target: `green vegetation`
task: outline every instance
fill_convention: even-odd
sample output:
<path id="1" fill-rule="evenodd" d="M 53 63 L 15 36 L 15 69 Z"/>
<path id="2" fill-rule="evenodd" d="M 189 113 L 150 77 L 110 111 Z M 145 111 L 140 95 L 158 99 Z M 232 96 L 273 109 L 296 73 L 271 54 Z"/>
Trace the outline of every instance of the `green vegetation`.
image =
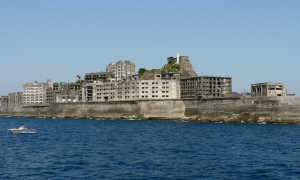
<path id="1" fill-rule="evenodd" d="M 172 65 L 167 65 L 161 69 L 156 69 L 148 70 L 144 68 L 140 68 L 138 71 L 138 75 L 139 79 L 140 79 L 144 80 L 153 78 L 155 73 L 160 73 L 173 72 L 177 70 L 178 71 L 180 71 L 180 64 L 170 64 Z M 144 77 L 144 73 L 146 72 L 150 72 L 146 75 L 146 73 Z"/>
<path id="2" fill-rule="evenodd" d="M 148 71 L 144 68 L 140 68 L 138 71 L 138 77 L 141 78 L 141 77 L 144 73 L 144 72 Z"/>
<path id="3" fill-rule="evenodd" d="M 176 69 L 180 70 L 180 64 L 174 64 L 170 66 L 172 69 Z"/>
<path id="4" fill-rule="evenodd" d="M 79 80 L 74 84 L 78 84 L 82 85 L 85 81 L 86 80 Z"/>

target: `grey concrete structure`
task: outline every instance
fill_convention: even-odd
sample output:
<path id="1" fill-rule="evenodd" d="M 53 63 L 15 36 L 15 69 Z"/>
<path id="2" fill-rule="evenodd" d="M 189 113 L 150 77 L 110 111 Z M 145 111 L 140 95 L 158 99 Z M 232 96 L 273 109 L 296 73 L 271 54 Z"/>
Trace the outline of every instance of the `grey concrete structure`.
<path id="1" fill-rule="evenodd" d="M 82 100 L 82 86 L 81 84 L 73 83 L 68 83 L 63 82 L 59 83 L 53 83 L 53 88 L 48 88 L 46 91 L 46 103 L 50 103 L 67 102 L 77 102 Z"/>
<path id="2" fill-rule="evenodd" d="M 8 96 L 8 106 L 12 106 L 22 104 L 22 100 L 23 94 L 22 92 L 15 92 L 13 93 L 9 93 Z"/>
<path id="3" fill-rule="evenodd" d="M 101 81 L 106 81 L 108 79 L 115 78 L 115 75 L 111 72 L 97 72 L 93 73 L 86 73 L 84 78 L 86 82 Z"/>
<path id="4" fill-rule="evenodd" d="M 112 72 L 112 73 L 116 78 L 118 80 L 125 78 L 125 79 L 129 78 L 133 75 L 135 74 L 135 63 L 131 62 L 127 60 L 126 59 L 123 63 L 121 60 L 115 63 L 113 62 L 106 66 L 106 72 Z"/>
<path id="5" fill-rule="evenodd" d="M 200 77 L 196 77 L 181 79 L 181 97 L 184 98 L 197 98 L 198 96 L 215 97 L 224 97 L 224 95 L 233 93 L 232 92 L 232 78 L 230 77 L 224 77 L 218 76 L 220 77 L 214 76 L 198 76 Z"/>
<path id="6" fill-rule="evenodd" d="M 1 106 L 9 106 L 8 100 L 8 96 L 2 96 L 1 99 Z"/>
<path id="7" fill-rule="evenodd" d="M 151 99 L 180 99 L 180 75 L 181 74 L 177 73 L 164 74 L 156 73 L 154 79 L 150 80 L 141 80 L 135 79 L 119 81 L 101 82 L 103 81 L 95 81 L 92 83 L 85 83 L 83 86 L 83 101 L 123 101 L 128 100 Z M 138 76 L 132 76 L 136 78 Z"/>
<path id="8" fill-rule="evenodd" d="M 30 83 L 23 84 L 23 94 L 22 103 L 25 104 L 43 103 L 46 103 L 46 89 L 51 88 L 53 88 L 53 83 L 49 78 L 46 83 L 34 81 L 36 82 Z"/>
<path id="9" fill-rule="evenodd" d="M 210 98 L 204 97 L 201 99 L 180 99 L 144 100 L 122 101 L 100 102 L 85 102 L 63 103 L 39 104 L 31 104 L 11 106 L 0 106 L 0 116 L 44 117 L 73 118 L 100 118 L 139 119 L 181 119 L 190 121 L 207 122 L 230 122 L 267 123 L 287 123 L 300 124 L 300 96 L 274 96 L 264 97 L 242 97 L 220 98 Z"/>
<path id="10" fill-rule="evenodd" d="M 285 87 L 284 89 L 284 83 L 276 83 L 267 82 L 263 83 L 251 84 L 251 95 L 252 97 L 259 96 L 285 96 L 287 95 L 287 91 Z"/>

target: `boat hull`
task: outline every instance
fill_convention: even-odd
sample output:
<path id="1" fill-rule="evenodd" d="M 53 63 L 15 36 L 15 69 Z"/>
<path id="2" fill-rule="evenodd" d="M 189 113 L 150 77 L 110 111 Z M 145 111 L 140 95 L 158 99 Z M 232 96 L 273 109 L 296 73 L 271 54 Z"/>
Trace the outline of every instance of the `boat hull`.
<path id="1" fill-rule="evenodd" d="M 17 134 L 32 134 L 36 133 L 36 131 L 30 130 L 23 130 L 13 129 L 9 129 L 12 133 Z"/>

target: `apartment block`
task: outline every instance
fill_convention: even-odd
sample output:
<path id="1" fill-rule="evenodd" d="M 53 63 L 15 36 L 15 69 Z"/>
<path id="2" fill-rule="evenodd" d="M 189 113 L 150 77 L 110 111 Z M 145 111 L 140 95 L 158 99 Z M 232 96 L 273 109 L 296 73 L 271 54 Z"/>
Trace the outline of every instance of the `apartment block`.
<path id="1" fill-rule="evenodd" d="M 148 80 L 139 80 L 135 79 L 120 81 L 114 81 L 108 82 L 96 81 L 92 83 L 85 83 L 83 86 L 83 100 L 88 101 L 121 101 L 130 100 L 153 99 L 180 99 L 180 73 L 167 74 L 163 74 L 157 73 L 154 79 Z"/>
<path id="2" fill-rule="evenodd" d="M 115 75 L 111 72 L 97 72 L 93 73 L 86 73 L 84 78 L 85 82 L 101 81 L 106 81 L 108 79 L 115 78 Z"/>
<path id="3" fill-rule="evenodd" d="M 121 60 L 115 63 L 113 62 L 106 66 L 106 72 L 112 72 L 112 73 L 116 78 L 118 80 L 130 78 L 131 76 L 135 74 L 135 63 L 131 62 L 127 60 L 126 59 L 123 63 Z"/>
<path id="4" fill-rule="evenodd" d="M 230 77 L 224 77 L 218 76 L 220 77 L 212 76 L 200 76 L 196 77 L 181 79 L 181 97 L 184 98 L 195 98 L 199 96 L 216 97 L 224 97 L 224 95 L 233 93 L 232 92 L 232 78 Z"/>
<path id="5" fill-rule="evenodd" d="M 82 97 L 82 86 L 81 84 L 73 83 L 68 83 L 63 82 L 59 83 L 53 83 L 53 88 L 51 88 L 51 87 L 46 90 L 46 103 L 50 103 L 69 102 L 76 102 L 81 101 Z"/>
<path id="6" fill-rule="evenodd" d="M 23 92 L 22 103 L 25 104 L 45 103 L 46 103 L 46 89 L 51 88 L 53 88 L 53 83 L 49 78 L 46 83 L 42 82 L 38 82 L 36 81 L 32 83 L 29 83 L 23 84 Z"/>
<path id="7" fill-rule="evenodd" d="M 9 93 L 8 96 L 8 106 L 12 106 L 22 104 L 22 100 L 23 94 L 22 92 L 15 92 L 13 93 Z"/>
<path id="8" fill-rule="evenodd" d="M 8 100 L 8 96 L 1 96 L 1 106 L 8 106 L 9 105 Z"/>

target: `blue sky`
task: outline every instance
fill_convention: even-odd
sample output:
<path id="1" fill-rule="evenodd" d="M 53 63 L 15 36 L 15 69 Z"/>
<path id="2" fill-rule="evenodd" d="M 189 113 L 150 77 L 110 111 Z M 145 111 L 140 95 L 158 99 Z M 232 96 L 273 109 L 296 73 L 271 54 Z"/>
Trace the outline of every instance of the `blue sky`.
<path id="1" fill-rule="evenodd" d="M 193 0 L 182 1 L 174 0 L 124 0 L 120 1 L 116 0 L 84 0 L 44 1 L 40 0 L 22 1 L 0 1 L 0 96 L 13 92 L 22 91 L 22 84 L 35 81 L 44 82 L 48 79 L 58 82 L 75 82 L 78 74 L 84 76 L 85 73 L 105 71 L 106 64 L 120 60 L 129 60 L 136 63 L 136 71 L 143 66 L 148 69 L 160 68 L 167 63 L 167 57 L 176 55 L 177 50 L 183 56 L 189 56 L 190 61 L 198 75 L 233 76 L 233 92 L 250 92 L 251 84 L 266 82 L 283 82 L 288 92 L 300 95 L 299 73 L 300 61 L 300 1 L 258 0 L 226 0 L 213 0 L 209 1 Z"/>

